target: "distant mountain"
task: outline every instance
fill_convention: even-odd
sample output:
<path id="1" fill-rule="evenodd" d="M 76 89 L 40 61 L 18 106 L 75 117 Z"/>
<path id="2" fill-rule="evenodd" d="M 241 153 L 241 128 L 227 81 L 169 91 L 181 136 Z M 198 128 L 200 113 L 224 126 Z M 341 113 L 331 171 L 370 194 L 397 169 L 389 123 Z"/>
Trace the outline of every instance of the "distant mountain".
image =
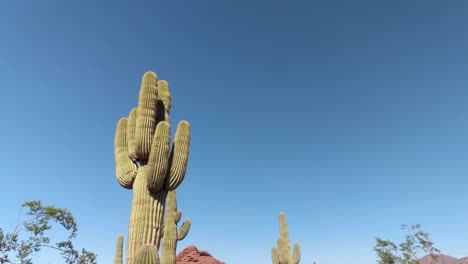
<path id="1" fill-rule="evenodd" d="M 439 258 L 437 260 L 433 260 L 431 256 L 429 255 L 425 256 L 422 258 L 418 260 L 420 264 L 468 264 L 468 257 L 466 257 L 459 259 L 449 256 L 441 254 L 438 254 Z"/>

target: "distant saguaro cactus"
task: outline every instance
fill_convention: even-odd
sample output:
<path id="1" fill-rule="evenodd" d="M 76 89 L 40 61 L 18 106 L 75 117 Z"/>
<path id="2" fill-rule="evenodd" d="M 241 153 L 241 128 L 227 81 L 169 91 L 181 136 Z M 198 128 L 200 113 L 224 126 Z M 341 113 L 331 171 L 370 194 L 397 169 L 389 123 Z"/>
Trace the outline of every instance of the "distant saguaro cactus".
<path id="1" fill-rule="evenodd" d="M 120 235 L 117 237 L 116 250 L 114 261 L 114 264 L 123 264 L 123 251 L 122 253 L 123 247 L 123 237 L 124 236 Z"/>
<path id="2" fill-rule="evenodd" d="M 169 191 L 167 199 L 167 207 L 165 220 L 164 225 L 164 230 L 162 242 L 162 247 L 161 264 L 176 264 L 176 259 L 177 241 L 183 240 L 187 235 L 191 225 L 191 221 L 186 219 L 178 232 L 177 225 L 181 218 L 182 212 L 177 210 L 177 204 L 176 195 L 175 191 Z"/>
<path id="3" fill-rule="evenodd" d="M 190 141 L 190 127 L 188 122 L 182 120 L 178 125 L 171 150 L 170 147 L 170 126 L 169 113 L 171 106 L 171 98 L 167 81 L 159 81 L 155 73 L 147 72 L 143 77 L 139 97 L 138 107 L 131 111 L 128 118 L 120 119 L 117 126 L 115 138 L 115 149 L 116 173 L 119 184 L 125 188 L 133 189 L 133 198 L 129 228 L 127 248 L 127 264 L 136 264 L 136 253 L 143 246 L 154 245 L 152 249 L 139 252 L 146 258 L 153 259 L 153 248 L 157 252 L 163 232 L 163 221 L 166 197 L 168 192 L 176 189 L 184 179 L 188 160 Z"/>
<path id="4" fill-rule="evenodd" d="M 285 214 L 282 211 L 279 216 L 280 224 L 280 236 L 277 241 L 277 248 L 273 246 L 271 250 L 272 258 L 272 264 L 298 264 L 300 260 L 300 247 L 298 243 L 294 243 L 293 254 L 291 254 L 290 243 L 289 235 L 287 225 Z"/>

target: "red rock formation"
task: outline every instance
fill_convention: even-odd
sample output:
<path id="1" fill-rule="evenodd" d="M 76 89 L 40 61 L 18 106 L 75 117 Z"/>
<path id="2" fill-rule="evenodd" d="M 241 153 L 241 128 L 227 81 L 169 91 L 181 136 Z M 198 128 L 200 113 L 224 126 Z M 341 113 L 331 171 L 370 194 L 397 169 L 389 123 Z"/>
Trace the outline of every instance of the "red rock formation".
<path id="1" fill-rule="evenodd" d="M 199 250 L 194 246 L 193 245 L 186 248 L 179 253 L 176 257 L 176 263 L 179 264 L 194 264 L 192 263 L 201 264 L 226 264 L 223 262 L 221 262 L 216 259 L 212 256 L 206 251 L 201 251 Z"/>
<path id="2" fill-rule="evenodd" d="M 438 254 L 439 258 L 435 260 L 432 259 L 430 255 L 428 255 L 418 260 L 419 263 L 422 264 L 468 264 L 468 257 L 466 257 L 459 259 L 449 256 L 441 254 Z"/>

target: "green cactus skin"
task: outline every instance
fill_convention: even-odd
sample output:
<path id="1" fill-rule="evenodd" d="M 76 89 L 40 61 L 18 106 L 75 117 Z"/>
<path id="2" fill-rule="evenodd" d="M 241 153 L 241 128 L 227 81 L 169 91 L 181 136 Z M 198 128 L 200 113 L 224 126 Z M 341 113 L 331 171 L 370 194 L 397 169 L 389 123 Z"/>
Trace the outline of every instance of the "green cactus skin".
<path id="1" fill-rule="evenodd" d="M 130 113 L 129 117 L 120 119 L 116 128 L 115 145 L 116 174 L 119 184 L 125 188 L 133 190 L 133 197 L 129 228 L 127 248 L 127 264 L 134 264 L 137 250 L 143 245 L 147 244 L 154 245 L 158 250 L 163 232 L 163 221 L 167 192 L 175 190 L 183 181 L 187 167 L 190 141 L 190 127 L 188 122 L 182 120 L 178 125 L 172 147 L 170 149 L 170 134 L 169 113 L 171 101 L 168 84 L 164 81 L 158 81 L 155 73 L 148 72 L 143 76 L 139 99 L 138 108 L 133 109 Z"/>
<path id="2" fill-rule="evenodd" d="M 141 160 L 148 160 L 151 147 L 152 140 L 156 126 L 158 96 L 157 82 L 158 78 L 156 74 L 152 72 L 147 72 L 143 77 L 139 97 L 138 108 L 135 132 L 135 139 L 131 141 L 134 146 L 132 146 L 133 153 L 130 153 L 133 158 L 138 158 Z"/>
<path id="3" fill-rule="evenodd" d="M 276 247 L 272 247 L 271 251 L 272 259 L 272 263 L 274 264 L 278 264 L 279 262 L 279 258 L 278 251 Z"/>
<path id="4" fill-rule="evenodd" d="M 159 257 L 157 252 L 157 248 L 153 245 L 149 244 L 145 244 L 140 247 L 137 253 L 136 257 L 135 264 L 159 264 Z"/>
<path id="5" fill-rule="evenodd" d="M 285 215 L 282 211 L 279 216 L 280 222 L 280 236 L 277 242 L 277 248 L 273 247 L 271 250 L 272 258 L 272 264 L 298 264 L 300 260 L 300 247 L 298 243 L 295 243 L 293 247 L 293 252 L 291 255 L 290 242 L 287 224 Z"/>
<path id="6" fill-rule="evenodd" d="M 116 251 L 114 260 L 114 264 L 123 264 L 123 252 L 122 254 L 123 248 L 123 237 L 122 235 L 118 235 L 117 240 L 116 247 Z"/>
<path id="7" fill-rule="evenodd" d="M 164 225 L 164 232 L 162 242 L 162 255 L 161 264 L 176 264 L 176 259 L 177 241 L 183 240 L 185 238 L 189 231 L 191 224 L 190 220 L 186 219 L 178 232 L 177 225 L 181 218 L 182 212 L 177 210 L 177 204 L 176 195 L 175 191 L 169 191 L 167 198 L 167 204 L 166 215 Z"/>

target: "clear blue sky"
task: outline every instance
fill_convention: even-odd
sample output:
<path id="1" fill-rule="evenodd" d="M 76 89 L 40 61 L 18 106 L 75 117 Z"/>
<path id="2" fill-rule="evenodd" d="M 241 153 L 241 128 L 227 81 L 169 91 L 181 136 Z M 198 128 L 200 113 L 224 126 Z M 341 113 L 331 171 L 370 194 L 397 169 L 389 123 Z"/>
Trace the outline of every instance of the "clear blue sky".
<path id="1" fill-rule="evenodd" d="M 0 137 L 1 153 L 0 227 L 8 231 L 13 227 L 20 204 L 27 200 L 38 200 L 71 210 L 80 227 L 76 246 L 96 251 L 100 263 L 112 263 L 116 235 L 127 235 L 132 193 L 120 187 L 115 178 L 113 140 L 117 121 L 135 107 L 142 75 L 150 69 L 169 82 L 173 100 L 172 121 L 188 120 L 192 127 L 192 145 L 186 178 L 178 190 L 179 209 L 193 222 L 189 235 L 179 245 L 179 250 L 193 244 L 229 264 L 271 263 L 270 250 L 279 234 L 278 212 L 285 211 L 292 241 L 301 243 L 302 263 L 336 264 L 375 264 L 374 237 L 388 238 L 398 242 L 404 238 L 399 224 L 420 224 L 443 253 L 457 257 L 468 256 L 468 209 L 468 1 L 261 1 L 90 1 L 35 1 L 9 0 L 0 2 L 0 110 L 2 114 Z M 60 263 L 60 256 L 42 254 L 35 264 Z"/>

